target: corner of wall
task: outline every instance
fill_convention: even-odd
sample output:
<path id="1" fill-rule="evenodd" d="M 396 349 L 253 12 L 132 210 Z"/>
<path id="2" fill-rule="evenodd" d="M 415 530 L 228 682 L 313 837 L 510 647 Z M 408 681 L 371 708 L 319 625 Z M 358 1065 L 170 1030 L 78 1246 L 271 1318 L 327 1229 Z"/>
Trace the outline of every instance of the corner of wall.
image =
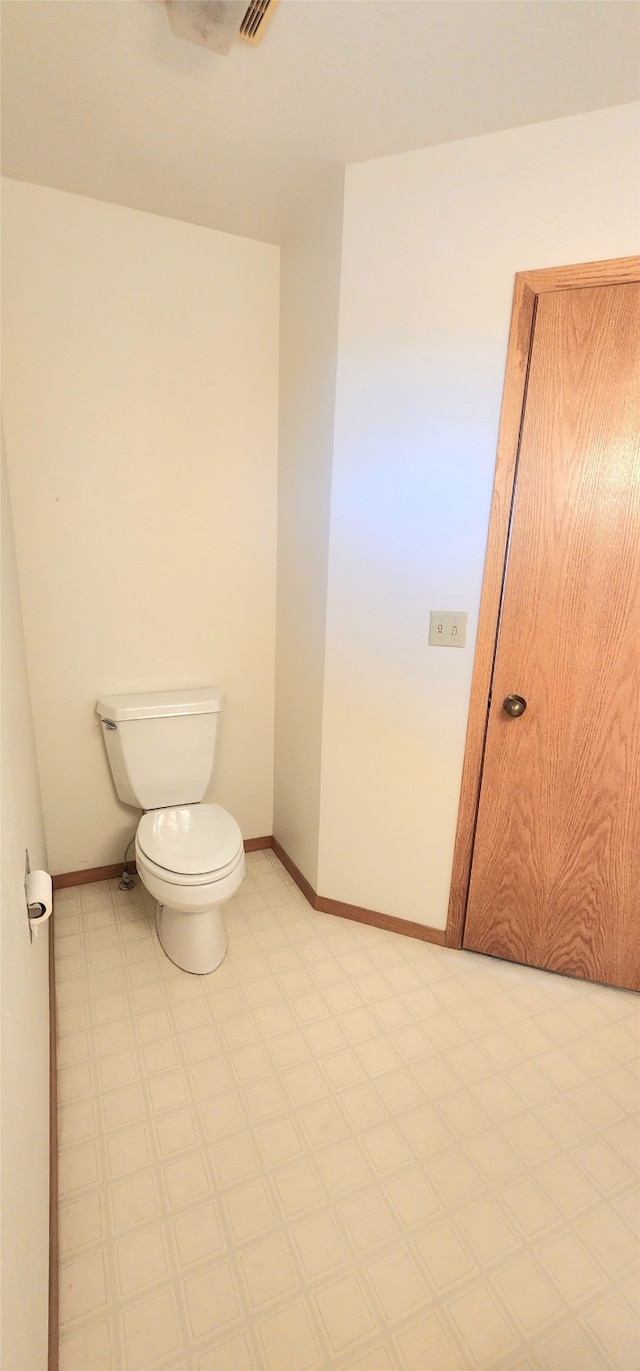
<path id="1" fill-rule="evenodd" d="M 276 660 L 276 711 L 274 787 L 274 833 L 311 885 L 317 880 L 329 535 L 345 177 L 341 168 L 322 194 L 313 201 L 293 227 L 281 251 L 281 339 Z"/>

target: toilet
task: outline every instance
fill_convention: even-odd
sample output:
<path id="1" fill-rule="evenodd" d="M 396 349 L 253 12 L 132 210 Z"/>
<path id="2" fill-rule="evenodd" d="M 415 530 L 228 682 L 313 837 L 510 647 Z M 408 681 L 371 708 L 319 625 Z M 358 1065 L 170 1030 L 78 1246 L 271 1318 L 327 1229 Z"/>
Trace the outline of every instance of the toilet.
<path id="1" fill-rule="evenodd" d="M 189 690 L 103 696 L 96 704 L 117 794 L 124 803 L 144 810 L 136 832 L 135 853 L 138 875 L 157 903 L 156 925 L 159 941 L 167 956 L 182 970 L 204 975 L 218 968 L 225 955 L 228 943 L 221 907 L 238 892 L 245 872 L 244 846 L 239 824 L 218 804 L 202 803 L 213 769 L 218 721 L 224 698 L 221 690 L 212 687 Z"/>

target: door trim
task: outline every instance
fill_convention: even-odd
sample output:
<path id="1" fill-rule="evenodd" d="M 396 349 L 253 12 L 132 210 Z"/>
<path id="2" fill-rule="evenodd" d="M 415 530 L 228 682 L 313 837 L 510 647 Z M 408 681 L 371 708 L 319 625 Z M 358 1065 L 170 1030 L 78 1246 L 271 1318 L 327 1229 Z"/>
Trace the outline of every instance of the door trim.
<path id="1" fill-rule="evenodd" d="M 462 948 L 483 765 L 488 715 L 488 703 L 496 648 L 515 481 L 537 302 L 539 295 L 552 291 L 634 283 L 640 280 L 640 255 L 607 261 L 521 272 L 516 275 L 507 356 L 501 416 L 472 684 L 445 940 L 448 947 Z"/>

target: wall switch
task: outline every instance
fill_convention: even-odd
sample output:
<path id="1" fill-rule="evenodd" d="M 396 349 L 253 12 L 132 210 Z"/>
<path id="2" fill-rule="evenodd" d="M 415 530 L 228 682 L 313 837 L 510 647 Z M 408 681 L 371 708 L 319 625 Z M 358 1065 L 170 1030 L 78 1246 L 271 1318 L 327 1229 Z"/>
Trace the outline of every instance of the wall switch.
<path id="1" fill-rule="evenodd" d="M 467 612 L 445 611 L 431 611 L 430 616 L 429 637 L 428 641 L 430 646 L 442 646 L 463 648 L 466 642 Z"/>

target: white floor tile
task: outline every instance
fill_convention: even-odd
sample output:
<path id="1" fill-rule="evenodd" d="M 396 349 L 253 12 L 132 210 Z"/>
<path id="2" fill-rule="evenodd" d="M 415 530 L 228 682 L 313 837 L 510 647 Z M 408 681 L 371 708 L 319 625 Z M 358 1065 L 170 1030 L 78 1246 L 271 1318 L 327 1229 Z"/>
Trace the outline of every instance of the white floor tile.
<path id="1" fill-rule="evenodd" d="M 634 1181 L 640 1147 L 636 1064 L 640 1001 L 632 995 L 430 945 L 312 911 L 271 852 L 249 854 L 245 886 L 225 910 L 230 950 L 219 971 L 202 978 L 182 973 L 164 957 L 153 928 L 153 904 L 140 884 L 126 895 L 112 882 L 58 893 L 55 911 L 58 1005 L 61 1371 L 474 1371 L 631 1371 L 640 1364 L 635 1304 L 638 1252 Z"/>

